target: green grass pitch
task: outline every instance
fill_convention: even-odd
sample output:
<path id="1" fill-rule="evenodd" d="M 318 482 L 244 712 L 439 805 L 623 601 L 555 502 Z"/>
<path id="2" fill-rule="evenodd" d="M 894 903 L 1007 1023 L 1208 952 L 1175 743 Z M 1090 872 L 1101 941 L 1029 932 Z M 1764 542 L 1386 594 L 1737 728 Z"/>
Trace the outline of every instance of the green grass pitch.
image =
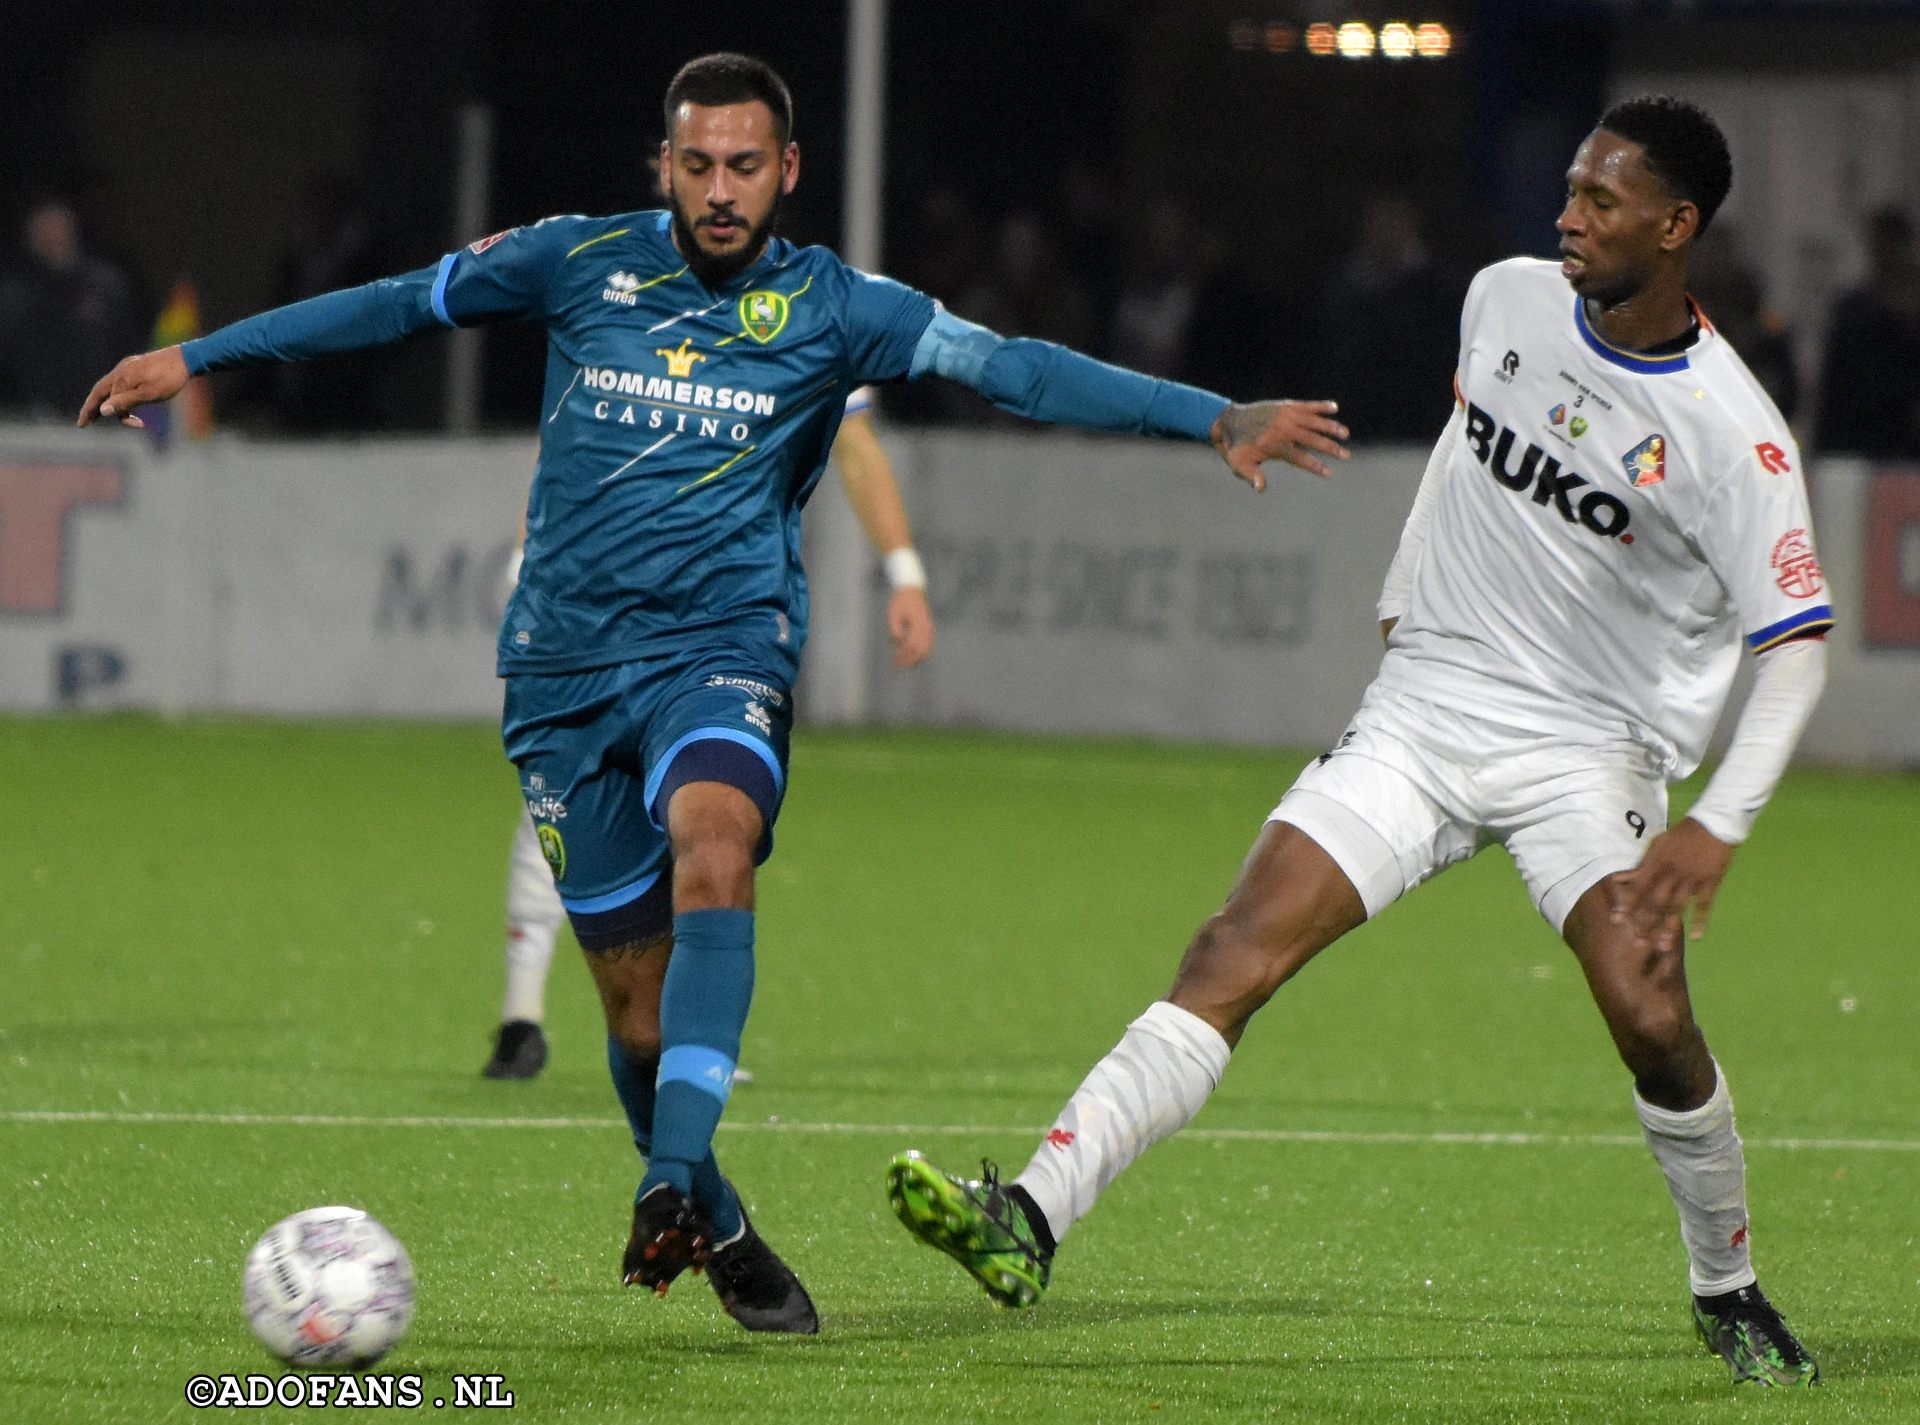
<path id="1" fill-rule="evenodd" d="M 908 1240 L 883 1200 L 885 1162 L 908 1145 L 962 1170 L 984 1152 L 1016 1172 L 1054 1110 L 1132 1016 L 1163 991 L 1189 932 L 1216 903 L 1299 754 L 911 733 L 801 735 L 777 855 L 761 875 L 759 984 L 745 1055 L 759 1082 L 736 1093 L 719 1147 L 765 1232 L 811 1284 L 826 1325 L 817 1341 L 748 1339 L 693 1278 L 660 1303 L 616 1284 L 636 1163 L 613 1104 L 589 981 L 565 940 L 550 992 L 551 1069 L 530 1085 L 479 1078 L 500 991 L 499 919 L 514 782 L 484 727 L 0 719 L 9 800 L 0 851 L 0 1420 L 85 1422 L 184 1419 L 187 1376 L 272 1369 L 239 1317 L 238 1268 L 255 1235 L 289 1210 L 341 1200 L 369 1208 L 409 1245 L 419 1276 L 418 1318 L 385 1369 L 423 1373 L 429 1401 L 456 1371 L 502 1373 L 524 1420 L 751 1420 L 1865 1420 L 1920 1420 L 1920 957 L 1915 956 L 1920 780 L 1796 773 L 1726 884 L 1710 937 L 1691 952 L 1697 1006 L 1741 1110 L 1762 1279 L 1823 1362 L 1828 1383 L 1813 1401 L 1739 1392 L 1692 1338 L 1673 1211 L 1632 1120 L 1627 1084 L 1573 966 L 1497 850 L 1447 874 L 1312 965 L 1262 1016 L 1194 1130 L 1150 1153 L 1069 1238 L 1039 1309 L 1001 1314 L 949 1261 Z"/>

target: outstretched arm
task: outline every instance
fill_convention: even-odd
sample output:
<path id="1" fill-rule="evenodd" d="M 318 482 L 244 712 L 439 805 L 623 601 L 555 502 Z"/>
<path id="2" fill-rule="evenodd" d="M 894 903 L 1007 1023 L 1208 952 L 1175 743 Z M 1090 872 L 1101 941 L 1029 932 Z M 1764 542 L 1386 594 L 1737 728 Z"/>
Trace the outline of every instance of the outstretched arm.
<path id="1" fill-rule="evenodd" d="M 875 431 L 870 416 L 863 411 L 848 415 L 841 425 L 832 454 L 848 499 L 876 554 L 883 560 L 892 590 L 887 611 L 887 625 L 893 641 L 895 666 L 910 668 L 925 660 L 932 650 L 936 631 L 925 591 L 925 571 L 912 543 L 908 520 L 888 456 Z"/>
<path id="2" fill-rule="evenodd" d="M 255 315 L 194 340 L 121 360 L 90 392 L 76 422 L 84 427 L 103 415 L 133 426 L 144 424 L 133 413 L 136 406 L 171 398 L 190 377 L 245 365 L 296 361 L 391 343 L 424 329 L 454 325 L 434 291 L 442 265 L 326 294 Z"/>
<path id="3" fill-rule="evenodd" d="M 447 255 L 432 267 L 325 294 L 258 314 L 181 345 L 124 359 L 91 390 L 77 421 L 83 427 L 104 414 L 138 426 L 137 405 L 172 397 L 190 377 L 240 366 L 296 361 L 388 344 L 424 330 L 470 325 L 502 318 L 538 317 L 547 313 L 547 281 L 582 235 L 592 241 L 605 220 L 556 218 L 493 235 Z"/>
<path id="4" fill-rule="evenodd" d="M 1776 787 L 1825 685 L 1826 647 L 1822 637 L 1789 642 L 1759 655 L 1753 686 L 1724 759 L 1686 818 L 1651 842 L 1639 866 L 1611 881 L 1613 919 L 1634 924 L 1642 939 L 1668 951 L 1679 944 L 1685 919 L 1691 911 L 1691 939 L 1705 935 L 1712 903 L 1734 853 Z"/>
<path id="5" fill-rule="evenodd" d="M 1258 491 L 1266 488 L 1262 462 L 1278 458 L 1324 478 L 1330 472 L 1315 453 L 1344 460 L 1347 429 L 1334 419 L 1334 402 L 1271 401 L 1236 405 L 1215 394 L 1103 363 L 1057 344 L 1026 338 L 1006 338 L 938 309 L 914 350 L 909 375 L 917 377 L 929 371 L 964 384 L 1008 411 L 1037 420 L 1097 430 L 1193 439 L 1212 443 L 1236 475 Z"/>

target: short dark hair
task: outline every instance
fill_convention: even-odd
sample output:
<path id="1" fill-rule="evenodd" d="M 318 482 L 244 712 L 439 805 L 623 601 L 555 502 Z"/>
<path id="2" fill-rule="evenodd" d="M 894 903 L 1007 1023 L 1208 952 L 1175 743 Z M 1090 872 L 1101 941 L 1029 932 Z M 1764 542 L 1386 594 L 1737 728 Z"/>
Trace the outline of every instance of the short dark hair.
<path id="1" fill-rule="evenodd" d="M 1677 97 L 1661 95 L 1633 98 L 1612 106 L 1600 119 L 1598 127 L 1642 146 L 1648 166 L 1677 197 L 1695 204 L 1700 214 L 1699 231 L 1704 232 L 1732 186 L 1732 161 L 1724 135 L 1713 119 L 1699 106 Z"/>
<path id="2" fill-rule="evenodd" d="M 666 90 L 664 106 L 665 134 L 671 140 L 676 112 L 682 104 L 717 106 L 757 101 L 764 103 L 772 114 L 779 145 L 783 148 L 791 139 L 794 118 L 791 94 L 783 78 L 769 65 L 755 57 L 722 51 L 699 57 L 686 63 L 676 74 Z"/>

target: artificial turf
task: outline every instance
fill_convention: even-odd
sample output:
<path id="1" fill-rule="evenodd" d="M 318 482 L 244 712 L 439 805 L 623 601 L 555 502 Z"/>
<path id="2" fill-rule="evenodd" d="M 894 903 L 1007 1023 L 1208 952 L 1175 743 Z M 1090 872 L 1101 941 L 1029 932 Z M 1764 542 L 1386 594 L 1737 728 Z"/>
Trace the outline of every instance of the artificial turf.
<path id="1" fill-rule="evenodd" d="M 1137 1165 L 1066 1243 L 1041 1306 L 1009 1315 L 892 1221 L 882 1190 L 887 1158 L 910 1145 L 957 1169 L 988 1153 L 1016 1172 L 1059 1103 L 1168 978 L 1302 754 L 923 733 L 802 733 L 776 855 L 760 877 L 760 976 L 745 1055 L 758 1080 L 737 1092 L 718 1145 L 762 1229 L 809 1282 L 825 1322 L 818 1340 L 747 1338 L 693 1278 L 659 1302 L 617 1286 L 636 1163 L 611 1095 L 588 977 L 564 942 L 550 991 L 551 1068 L 531 1084 L 480 1079 L 500 991 L 500 899 L 516 789 L 485 727 L 113 719 L 0 719 L 11 801 L 0 845 L 0 1420 L 31 1422 L 185 1419 L 189 1375 L 273 1371 L 239 1317 L 238 1269 L 255 1235 L 292 1209 L 343 1200 L 372 1210 L 409 1245 L 420 1281 L 415 1326 L 380 1370 L 422 1374 L 428 1406 L 456 1371 L 502 1374 L 519 1418 L 605 1420 L 1065 1419 L 1920 1420 L 1920 964 L 1915 956 L 1920 779 L 1793 774 L 1737 862 L 1691 968 L 1697 1010 L 1733 1086 L 1748 1147 L 1758 1266 L 1827 1375 L 1816 1401 L 1738 1390 L 1692 1338 L 1673 1208 L 1637 1136 L 1625 1080 L 1574 968 L 1497 850 L 1445 875 L 1317 961 L 1263 1013 L 1195 1127 Z"/>

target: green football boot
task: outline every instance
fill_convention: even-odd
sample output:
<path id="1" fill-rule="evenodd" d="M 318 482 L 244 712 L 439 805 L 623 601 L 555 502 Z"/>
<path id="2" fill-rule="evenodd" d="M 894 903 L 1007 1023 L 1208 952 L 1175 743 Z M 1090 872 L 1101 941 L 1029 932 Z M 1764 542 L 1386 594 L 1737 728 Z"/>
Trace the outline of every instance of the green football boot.
<path id="1" fill-rule="evenodd" d="M 1736 1383 L 1754 1383 L 1764 1386 L 1809 1387 L 1820 1383 L 1818 1366 L 1756 1284 L 1715 1297 L 1693 1297 L 1693 1320 L 1702 1341 L 1730 1364 Z"/>
<path id="2" fill-rule="evenodd" d="M 915 1237 L 953 1257 L 975 1277 L 997 1305 L 1012 1308 L 1032 1306 L 1041 1298 L 1049 1281 L 1051 1253 L 1045 1251 L 1021 1207 L 1000 1184 L 997 1167 L 982 1159 L 983 1180 L 965 1181 L 941 1172 L 916 1150 L 894 1157 L 888 1172 L 888 1197 L 898 1218 Z"/>

